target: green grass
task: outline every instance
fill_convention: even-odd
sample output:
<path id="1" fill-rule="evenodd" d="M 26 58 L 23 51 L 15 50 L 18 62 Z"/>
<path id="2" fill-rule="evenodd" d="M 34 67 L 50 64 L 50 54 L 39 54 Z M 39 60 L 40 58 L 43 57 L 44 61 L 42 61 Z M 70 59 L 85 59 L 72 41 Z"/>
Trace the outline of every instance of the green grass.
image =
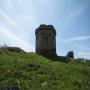
<path id="1" fill-rule="evenodd" d="M 0 54 L 0 88 L 9 87 L 19 87 L 20 90 L 90 90 L 90 63 L 86 64 L 88 63 L 84 62 L 78 63 L 74 61 L 68 63 L 57 61 L 59 60 L 54 60 L 48 59 L 42 56 L 32 53 L 21 53 L 7 52 L 9 53 L 4 54 L 6 53 L 1 54 L 3 53 Z"/>

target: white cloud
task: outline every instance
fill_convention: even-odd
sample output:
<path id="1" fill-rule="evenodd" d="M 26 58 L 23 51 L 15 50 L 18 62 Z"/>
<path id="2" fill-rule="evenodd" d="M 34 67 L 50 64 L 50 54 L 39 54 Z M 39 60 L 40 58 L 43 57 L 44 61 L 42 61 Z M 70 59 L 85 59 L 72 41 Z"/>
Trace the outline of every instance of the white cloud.
<path id="1" fill-rule="evenodd" d="M 59 27 L 58 32 L 59 30 L 63 32 L 63 28 L 66 28 L 64 29 L 68 30 L 68 27 L 72 26 L 72 22 L 76 22 L 74 21 L 78 19 L 76 18 L 83 14 L 87 6 L 85 2 L 84 4 L 82 0 L 80 4 L 78 4 L 78 1 L 73 0 L 75 1 L 68 0 L 70 1 L 62 0 L 35 0 L 37 1 L 31 0 L 0 0 L 0 15 L 2 20 L 0 22 L 2 27 L 0 27 L 0 39 L 1 41 L 4 40 L 6 44 L 14 46 L 18 46 L 24 49 L 25 50 L 29 50 L 34 51 L 33 40 L 34 42 L 34 30 L 39 24 L 43 22 L 44 23 L 55 23 L 56 26 Z M 65 42 L 72 42 L 77 41 L 90 40 L 90 36 L 79 36 L 81 37 L 75 37 L 62 40 Z M 72 2 L 77 2 L 77 4 L 73 4 L 76 6 L 71 6 L 73 5 Z M 65 53 L 65 50 L 62 49 L 62 53 Z M 60 27 L 59 23 L 62 23 Z M 29 43 L 31 43 L 31 47 L 30 45 Z M 75 47 L 75 43 L 73 46 Z M 80 56 L 81 54 L 83 58 L 83 56 L 81 53 Z M 60 47 L 61 46 L 57 47 L 60 48 Z M 68 47 L 67 45 L 66 47 Z M 82 52 L 84 52 L 83 50 Z M 2 23 L 3 22 L 5 23 Z M 58 52 L 59 54 L 59 51 Z"/>
<path id="2" fill-rule="evenodd" d="M 81 52 L 77 55 L 90 55 L 90 52 Z"/>
<path id="3" fill-rule="evenodd" d="M 51 5 L 49 4 L 53 1 L 51 0 L 39 0 L 38 3 L 39 1 L 40 5 L 45 6 L 45 7 L 49 5 Z"/>
<path id="4" fill-rule="evenodd" d="M 3 16 L 4 16 L 5 19 L 6 19 L 6 21 L 8 21 L 7 25 L 5 24 L 3 26 L 6 27 L 6 28 L 9 27 L 9 29 L 8 30 L 11 30 L 11 32 L 12 32 L 17 35 L 15 36 L 22 37 L 23 39 L 25 38 L 26 39 L 29 35 L 28 31 L 24 28 L 21 27 L 25 25 L 25 23 L 29 23 L 32 24 L 34 22 L 34 17 L 33 16 L 29 16 L 29 15 L 23 15 L 21 16 L 22 19 L 21 20 L 22 21 L 22 24 L 17 24 L 21 22 L 17 20 L 17 17 L 16 20 L 18 21 L 18 23 L 15 21 L 9 16 L 0 9 L 0 14 Z M 32 30 L 30 30 L 30 33 L 32 33 Z M 24 37 L 22 37 L 24 35 Z M 9 25 L 7 26 L 7 25 Z M 14 26 L 14 27 L 13 26 Z M 24 30 L 25 29 L 25 30 Z"/>
<path id="5" fill-rule="evenodd" d="M 67 31 L 68 29 L 70 26 L 71 28 L 73 21 L 74 23 L 77 18 L 78 17 L 84 13 L 86 11 L 87 7 L 87 3 L 83 2 L 83 3 L 80 4 L 82 5 L 77 6 L 70 11 L 70 12 L 66 14 L 63 21 L 64 21 L 64 26 L 66 27 L 64 27 Z"/>
<path id="6" fill-rule="evenodd" d="M 18 46 L 27 51 L 34 51 L 34 50 L 33 46 L 29 46 L 31 45 L 20 38 L 11 33 L 10 31 L 3 27 L 0 27 L 0 37 L 5 39 L 8 40 L 8 45 Z"/>
<path id="7" fill-rule="evenodd" d="M 33 23 L 34 21 L 34 17 L 33 17 L 30 15 L 26 15 L 22 18 L 27 22 Z"/>
<path id="8" fill-rule="evenodd" d="M 5 40 L 3 41 L 8 45 L 20 47 L 27 51 L 34 51 L 34 47 L 29 44 L 30 43 L 32 43 L 30 39 L 30 35 L 32 35 L 32 30 L 29 31 L 25 29 L 28 28 L 23 26 L 29 23 L 32 24 L 34 22 L 35 18 L 35 14 L 36 15 L 34 12 L 36 11 L 33 11 L 34 9 L 32 1 L 27 0 L 26 2 L 26 0 L 20 1 L 21 2 L 22 2 L 21 4 L 19 3 L 19 0 L 18 0 L 14 3 L 13 1 L 9 0 L 5 3 L 3 1 L 3 6 L 6 8 L 1 8 L 0 11 L 1 16 L 4 17 L 3 21 L 7 22 L 6 23 L 5 22 L 1 28 L 0 26 L 0 39 L 2 39 L 1 41 Z M 20 6 L 19 10 L 21 10 L 23 14 L 19 13 L 17 9 L 17 11 L 15 10 L 18 5 L 19 8 L 19 4 L 22 6 Z M 14 9 L 12 9 L 10 8 L 13 4 L 14 5 Z M 10 7 L 6 7 L 10 4 L 11 5 Z M 11 11 L 12 12 L 9 12 L 9 8 Z M 13 17 L 14 12 L 15 14 Z M 26 8 L 26 10 L 23 9 Z M 30 28 L 31 30 L 31 27 Z"/>
<path id="9" fill-rule="evenodd" d="M 77 55 L 77 57 L 83 58 L 81 57 L 88 59 L 90 59 L 90 52 L 79 52 Z"/>
<path id="10" fill-rule="evenodd" d="M 68 42 L 81 41 L 86 40 L 90 40 L 90 36 L 78 36 L 80 37 L 75 37 L 67 39 L 63 39 L 62 41 L 64 42 Z"/>
<path id="11" fill-rule="evenodd" d="M 13 8 L 13 4 L 12 0 L 7 0 L 5 1 L 7 4 L 9 9 L 12 9 Z"/>
<path id="12" fill-rule="evenodd" d="M 10 17 L 6 14 L 0 9 L 0 13 L 9 21 L 12 25 L 17 26 L 17 23 Z"/>
<path id="13" fill-rule="evenodd" d="M 81 48 L 84 50 L 90 50 L 90 47 L 87 47 L 85 46 Z"/>

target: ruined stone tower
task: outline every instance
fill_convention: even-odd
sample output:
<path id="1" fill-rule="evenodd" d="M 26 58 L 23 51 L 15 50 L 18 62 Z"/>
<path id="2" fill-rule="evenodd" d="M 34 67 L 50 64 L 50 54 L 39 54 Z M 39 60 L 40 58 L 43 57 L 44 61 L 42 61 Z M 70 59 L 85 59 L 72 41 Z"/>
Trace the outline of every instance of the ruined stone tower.
<path id="1" fill-rule="evenodd" d="M 56 55 L 56 32 L 55 28 L 51 25 L 45 25 L 43 24 L 41 25 L 37 28 L 35 32 L 36 38 L 36 52 L 37 54 L 41 54 L 45 56 L 52 56 Z"/>

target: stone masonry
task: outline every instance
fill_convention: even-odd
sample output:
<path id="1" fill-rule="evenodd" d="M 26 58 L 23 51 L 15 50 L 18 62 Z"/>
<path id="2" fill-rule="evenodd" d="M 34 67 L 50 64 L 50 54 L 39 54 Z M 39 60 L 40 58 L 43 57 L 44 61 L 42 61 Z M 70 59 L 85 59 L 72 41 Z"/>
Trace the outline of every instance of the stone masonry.
<path id="1" fill-rule="evenodd" d="M 43 24 L 41 25 L 37 28 L 35 32 L 36 38 L 36 53 L 39 54 L 46 56 L 56 56 L 56 32 L 55 28 L 51 25 L 45 25 Z"/>

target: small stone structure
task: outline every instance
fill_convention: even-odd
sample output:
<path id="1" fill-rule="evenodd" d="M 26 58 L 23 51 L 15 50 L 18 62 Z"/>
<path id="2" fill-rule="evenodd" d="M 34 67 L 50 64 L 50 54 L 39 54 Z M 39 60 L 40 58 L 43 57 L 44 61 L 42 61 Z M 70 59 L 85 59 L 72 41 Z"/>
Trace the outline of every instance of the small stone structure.
<path id="1" fill-rule="evenodd" d="M 55 28 L 51 25 L 45 25 L 43 24 L 41 25 L 37 28 L 35 32 L 36 38 L 36 53 L 39 54 L 46 56 L 56 56 L 56 32 Z"/>

